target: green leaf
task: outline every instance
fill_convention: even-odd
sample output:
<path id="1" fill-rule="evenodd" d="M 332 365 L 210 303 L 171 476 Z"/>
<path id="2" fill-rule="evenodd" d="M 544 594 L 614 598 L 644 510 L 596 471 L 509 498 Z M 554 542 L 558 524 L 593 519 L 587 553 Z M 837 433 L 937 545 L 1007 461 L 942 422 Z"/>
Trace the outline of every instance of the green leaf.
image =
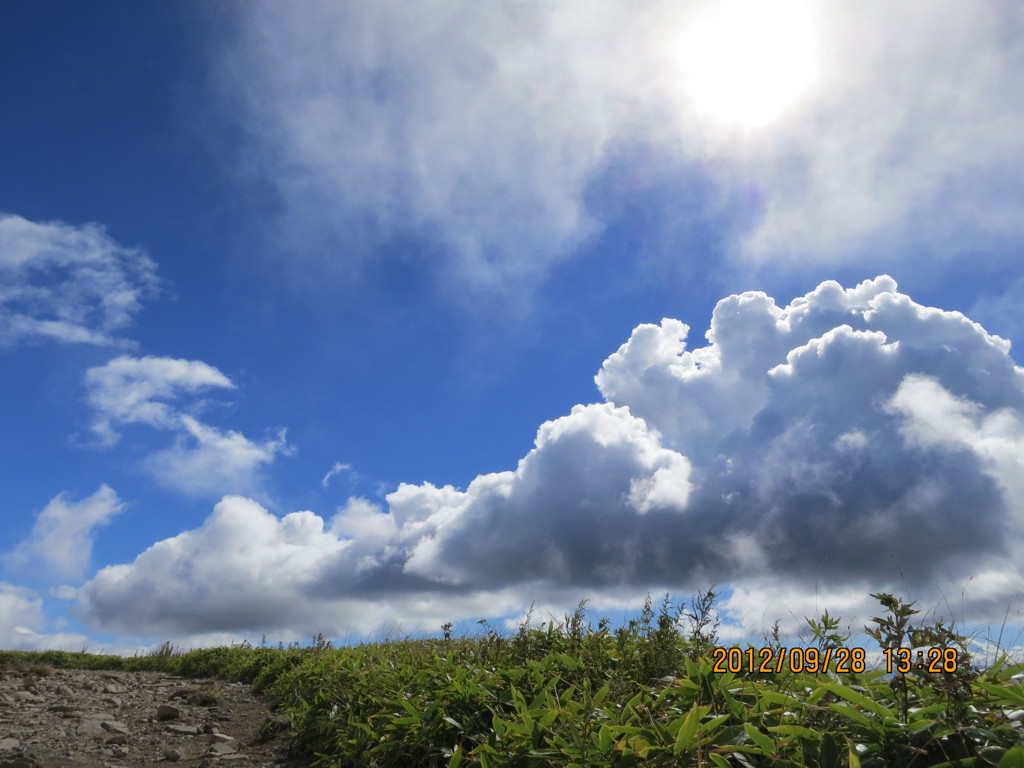
<path id="1" fill-rule="evenodd" d="M 400 726 L 417 724 L 420 723 L 420 717 L 416 716 L 410 716 L 408 717 L 396 717 L 391 719 L 391 724 Z"/>
<path id="2" fill-rule="evenodd" d="M 1024 750 L 1019 746 L 1015 746 L 1007 750 L 998 763 L 997 768 L 1024 768 Z"/>
<path id="3" fill-rule="evenodd" d="M 1024 708 L 1024 687 L 1019 685 L 1005 686 L 998 686 L 986 683 L 978 683 L 975 686 L 984 690 L 991 695 L 998 701 L 1014 705 L 1018 708 Z"/>
<path id="4" fill-rule="evenodd" d="M 673 749 L 674 755 L 679 755 L 691 748 L 694 744 L 694 738 L 701 721 L 704 716 L 710 709 L 710 707 L 694 704 L 685 716 L 677 734 Z"/>
<path id="5" fill-rule="evenodd" d="M 833 694 L 841 697 L 875 714 L 885 722 L 897 722 L 898 720 L 894 713 L 880 703 L 848 687 L 836 684 L 829 683 L 822 686 L 822 688 Z"/>
<path id="6" fill-rule="evenodd" d="M 822 736 L 821 743 L 819 749 L 819 766 L 833 766 L 839 764 L 839 756 L 838 747 L 831 733 L 825 732 Z"/>
<path id="7" fill-rule="evenodd" d="M 831 709 L 860 724 L 873 729 L 877 727 L 877 723 L 872 721 L 862 713 L 855 709 L 847 705 L 836 703 L 832 703 L 828 705 Z"/>
<path id="8" fill-rule="evenodd" d="M 785 707 L 788 709 L 797 709 L 803 706 L 802 701 L 788 694 L 764 689 L 761 693 L 761 698 L 769 703 Z"/>
<path id="9" fill-rule="evenodd" d="M 767 730 L 773 733 L 777 733 L 788 736 L 794 736 L 817 741 L 819 737 L 819 733 L 810 728 L 804 726 L 786 724 L 788 725 L 768 726 Z"/>
<path id="10" fill-rule="evenodd" d="M 848 754 L 849 768 L 861 768 L 861 763 L 854 743 L 848 740 Z"/>
<path id="11" fill-rule="evenodd" d="M 744 727 L 745 731 L 751 740 L 768 754 L 774 754 L 777 748 L 775 742 L 756 728 L 745 722 Z"/>
<path id="12" fill-rule="evenodd" d="M 448 764 L 448 768 L 458 768 L 462 761 L 463 753 L 461 746 L 455 746 Z"/>

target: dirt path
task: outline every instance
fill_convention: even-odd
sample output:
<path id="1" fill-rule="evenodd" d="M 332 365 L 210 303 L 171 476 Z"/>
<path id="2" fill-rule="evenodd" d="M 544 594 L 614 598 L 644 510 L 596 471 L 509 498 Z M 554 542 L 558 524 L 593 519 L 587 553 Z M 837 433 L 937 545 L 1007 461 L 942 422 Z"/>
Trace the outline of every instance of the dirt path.
<path id="1" fill-rule="evenodd" d="M 298 764 L 288 761 L 282 731 L 287 730 L 287 719 L 273 713 L 248 685 L 211 680 L 192 680 L 159 673 L 66 670 L 10 671 L 0 672 L 0 768 L 164 768 L 173 763 L 183 766 L 243 766 L 247 768 L 298 768 Z M 261 726 L 263 733 L 278 732 L 267 741 L 259 741 Z"/>

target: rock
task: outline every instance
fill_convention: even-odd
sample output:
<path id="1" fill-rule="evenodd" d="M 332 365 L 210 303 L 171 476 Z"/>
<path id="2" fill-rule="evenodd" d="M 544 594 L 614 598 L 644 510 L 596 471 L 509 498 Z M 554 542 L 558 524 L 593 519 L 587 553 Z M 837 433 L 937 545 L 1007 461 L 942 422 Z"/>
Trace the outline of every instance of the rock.
<path id="1" fill-rule="evenodd" d="M 126 734 L 122 734 L 118 733 L 110 736 L 105 740 L 109 744 L 127 744 L 130 737 Z"/>
<path id="2" fill-rule="evenodd" d="M 164 759 L 170 762 L 179 762 L 182 758 L 182 754 L 179 750 L 175 749 L 164 749 L 162 754 L 163 754 Z"/>
<path id="3" fill-rule="evenodd" d="M 20 740 L 13 738 L 5 738 L 0 740 L 0 751 L 5 750 L 17 750 L 20 746 Z"/>
<path id="4" fill-rule="evenodd" d="M 18 757 L 6 761 L 0 762 L 0 768 L 39 768 L 39 764 L 35 759 L 28 757 Z"/>
<path id="5" fill-rule="evenodd" d="M 175 720 L 180 718 L 183 712 L 177 707 L 165 704 L 161 704 L 157 710 L 157 719 L 160 721 Z"/>
<path id="6" fill-rule="evenodd" d="M 124 723 L 113 721 L 103 720 L 100 724 L 102 729 L 108 732 L 126 735 L 131 735 L 130 731 Z"/>
<path id="7" fill-rule="evenodd" d="M 181 735 L 198 735 L 201 733 L 201 729 L 197 726 L 180 725 L 174 724 L 170 724 L 164 727 L 169 732 Z"/>
<path id="8" fill-rule="evenodd" d="M 208 754 L 219 756 L 223 755 L 232 754 L 238 751 L 236 747 L 225 743 L 216 742 L 211 745 Z"/>
<path id="9" fill-rule="evenodd" d="M 85 719 L 79 725 L 77 729 L 77 735 L 84 737 L 98 737 L 102 738 L 107 736 L 108 732 L 102 727 L 102 721 L 97 719 Z"/>
<path id="10" fill-rule="evenodd" d="M 211 734 L 211 742 L 230 743 L 236 741 L 235 738 L 225 734 L 217 732 Z"/>

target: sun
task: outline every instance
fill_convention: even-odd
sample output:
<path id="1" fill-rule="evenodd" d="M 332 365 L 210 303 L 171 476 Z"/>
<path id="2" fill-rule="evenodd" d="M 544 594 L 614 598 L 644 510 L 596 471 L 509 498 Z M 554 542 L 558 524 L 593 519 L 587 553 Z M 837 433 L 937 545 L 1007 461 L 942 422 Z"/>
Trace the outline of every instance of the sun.
<path id="1" fill-rule="evenodd" d="M 726 0 L 715 3 L 693 17 L 688 28 L 679 40 L 675 56 L 681 71 L 683 90 L 697 111 L 720 122 L 747 127 L 760 127 L 779 117 L 806 92 L 818 77 L 816 38 L 811 10 L 803 0 Z"/>

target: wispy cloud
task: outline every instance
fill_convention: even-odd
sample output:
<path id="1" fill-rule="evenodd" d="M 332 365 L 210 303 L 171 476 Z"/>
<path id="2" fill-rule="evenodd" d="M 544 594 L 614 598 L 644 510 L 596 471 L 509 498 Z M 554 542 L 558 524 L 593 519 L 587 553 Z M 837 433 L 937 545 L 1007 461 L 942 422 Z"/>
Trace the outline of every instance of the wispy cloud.
<path id="1" fill-rule="evenodd" d="M 335 462 L 331 469 L 325 474 L 321 482 L 322 487 L 326 489 L 328 486 L 332 478 L 352 468 L 348 463 Z"/>
<path id="2" fill-rule="evenodd" d="M 16 215 L 0 214 L 0 347 L 42 339 L 102 345 L 132 346 L 132 342 L 112 335 L 127 326 L 141 307 L 141 300 L 155 292 L 158 284 L 154 263 L 141 251 L 117 245 L 98 224 L 75 226 L 60 222 L 33 222 Z"/>
<path id="3" fill-rule="evenodd" d="M 275 437 L 256 443 L 237 431 L 219 429 L 199 421 L 193 413 L 203 405 L 202 401 L 181 402 L 184 396 L 193 396 L 212 390 L 234 390 L 235 384 L 216 368 L 203 362 L 151 356 L 140 358 L 122 356 L 87 370 L 85 378 L 89 402 L 95 414 L 90 428 L 102 446 L 110 447 L 120 440 L 119 427 L 139 423 L 175 435 L 175 445 L 153 453 L 144 460 L 144 465 L 158 481 L 167 486 L 187 493 L 220 495 L 227 492 L 251 492 L 257 487 L 256 478 L 259 469 L 279 455 L 290 453 L 293 449 L 287 442 L 283 428 Z"/>
<path id="4" fill-rule="evenodd" d="M 268 1 L 240 5 L 236 39 L 221 65 L 225 92 L 248 128 L 250 164 L 278 190 L 295 252 L 331 253 L 351 271 L 384 238 L 411 232 L 441 246 L 429 250 L 438 271 L 474 285 L 501 288 L 542 274 L 597 228 L 584 203 L 585 188 L 601 166 L 607 144 L 647 95 L 661 50 L 642 39 L 646 31 L 654 35 L 661 19 L 612 2 L 572 2 L 549 5 L 477 4 L 448 0 L 406 3 L 388 1 L 368 5 L 308 4 L 300 15 Z"/>
<path id="5" fill-rule="evenodd" d="M 958 313 L 917 305 L 884 276 L 848 289 L 829 281 L 782 308 L 761 292 L 730 296 L 717 303 L 706 346 L 687 350 L 688 326 L 673 320 L 638 327 L 596 376 L 607 403 L 575 406 L 570 414 L 541 425 L 534 448 L 514 470 L 479 476 L 466 489 L 404 484 L 387 497 L 386 509 L 354 498 L 328 522 L 309 511 L 276 518 L 250 499 L 227 497 L 201 528 L 158 543 L 130 563 L 102 569 L 81 591 L 81 614 L 101 627 L 139 631 L 155 622 L 165 631 L 189 632 L 288 627 L 317 631 L 373 630 L 383 614 L 366 608 L 386 597 L 394 616 L 416 621 L 465 617 L 488 594 L 512 613 L 535 599 L 585 595 L 617 600 L 625 590 L 729 584 L 736 590 L 731 609 L 748 620 L 757 598 L 766 606 L 808 593 L 841 597 L 900 586 L 920 593 L 957 593 L 973 577 L 964 609 L 977 615 L 1024 596 L 1014 551 L 1021 544 L 1020 447 L 1024 438 L 1024 373 L 1009 356 L 1009 344 Z"/>
<path id="6" fill-rule="evenodd" d="M 157 429 L 173 430 L 185 428 L 179 408 L 168 401 L 178 400 L 181 396 L 213 389 L 234 389 L 235 385 L 219 370 L 203 362 L 152 356 L 139 358 L 120 356 L 103 365 L 88 369 L 85 378 L 89 403 L 95 411 L 95 418 L 91 426 L 93 433 L 105 445 L 113 445 L 120 439 L 114 425 L 133 424 L 144 424 Z"/>
<path id="7" fill-rule="evenodd" d="M 1024 185 L 1014 171 L 1024 160 L 1024 92 L 1016 86 L 1024 55 L 1018 43 L 1024 15 L 1014 2 L 964 3 L 949 0 L 900 6 L 877 2 L 790 3 L 795 15 L 802 7 L 817 60 L 815 85 L 770 124 L 744 132 L 710 122 L 688 96 L 678 59 L 694 22 L 711 3 L 653 1 L 640 8 L 604 1 L 527 5 L 505 2 L 482 5 L 451 0 L 399 3 L 388 0 L 365 7 L 312 2 L 299 15 L 270 1 L 240 5 L 236 36 L 220 67 L 225 91 L 248 130 L 248 167 L 277 189 L 292 252 L 311 251 L 342 263 L 351 272 L 386 238 L 411 233 L 441 246 L 429 250 L 438 270 L 474 284 L 505 288 L 540 277 L 608 223 L 587 200 L 616 194 L 601 183 L 625 147 L 643 146 L 682 188 L 706 188 L 699 210 L 674 210 L 671 221 L 648 217 L 643 224 L 652 234 L 681 216 L 707 217 L 719 198 L 746 201 L 715 234 L 746 271 L 753 261 L 775 272 L 853 263 L 891 270 L 899 263 L 1001 248 L 1023 233 Z M 632 174 L 639 189 L 663 178 L 650 170 Z M 678 259 L 675 240 L 664 258 Z"/>
<path id="8" fill-rule="evenodd" d="M 46 574 L 62 579 L 78 580 L 85 576 L 88 569 L 96 529 L 109 523 L 125 506 L 110 486 L 102 485 L 94 494 L 78 502 L 70 501 L 65 494 L 59 494 L 39 513 L 29 536 L 5 557 L 9 565 L 18 570 L 31 566 L 33 571 L 39 572 L 39 565 Z"/>
<path id="9" fill-rule="evenodd" d="M 1024 93 L 1015 85 L 1024 62 L 1024 51 L 1018 43 L 1024 20 L 1020 6 L 1009 2 L 963 4 L 952 0 L 895 6 L 885 3 L 832 0 L 815 4 L 822 57 L 818 89 L 763 137 L 752 139 L 742 156 L 731 151 L 730 182 L 755 190 L 762 202 L 760 215 L 751 230 L 732 233 L 737 257 L 762 263 L 769 270 L 851 262 L 892 269 L 894 264 L 1001 251 L 1024 233 L 1024 184 L 1013 172 L 1024 160 Z"/>

